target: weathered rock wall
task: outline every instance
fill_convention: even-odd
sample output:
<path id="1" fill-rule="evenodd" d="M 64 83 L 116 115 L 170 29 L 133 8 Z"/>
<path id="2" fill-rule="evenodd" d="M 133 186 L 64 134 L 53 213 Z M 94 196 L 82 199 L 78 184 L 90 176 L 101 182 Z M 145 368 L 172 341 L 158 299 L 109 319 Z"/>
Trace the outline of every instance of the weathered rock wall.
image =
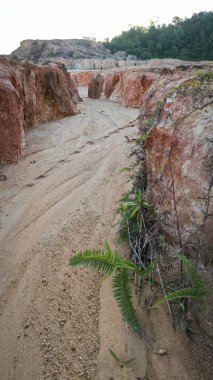
<path id="1" fill-rule="evenodd" d="M 143 95 L 159 75 L 154 73 L 146 73 L 143 69 L 139 68 L 135 68 L 135 69 L 111 71 L 112 72 L 99 73 L 99 78 L 102 77 L 103 86 L 102 87 L 102 93 L 96 91 L 96 93 L 105 97 L 111 100 L 120 104 L 125 107 L 132 107 L 139 108 L 141 101 Z M 89 85 L 89 89 L 88 93 L 95 93 L 94 88 L 94 82 L 92 77 Z M 93 91 L 91 91 L 91 86 L 93 86 Z M 94 78 L 97 76 L 94 74 Z"/>
<path id="2" fill-rule="evenodd" d="M 147 73 L 140 69 L 132 69 L 113 73 L 105 76 L 104 85 L 104 93 L 105 97 L 111 100 L 119 103 L 125 107 L 132 107 L 139 108 L 143 94 L 144 94 L 158 76 L 157 74 L 153 73 Z"/>
<path id="3" fill-rule="evenodd" d="M 83 87 L 88 87 L 89 84 L 93 76 L 97 74 L 97 72 L 94 73 L 94 71 L 82 71 L 78 72 L 70 72 L 71 79 L 73 79 L 76 85 L 76 86 Z"/>
<path id="4" fill-rule="evenodd" d="M 139 108 L 144 95 L 153 82 L 169 74 L 174 75 L 175 72 L 187 72 L 187 70 L 205 67 L 212 69 L 212 65 L 207 62 L 196 62 L 196 63 L 171 59 L 154 59 L 146 61 L 138 61 L 134 67 L 116 68 L 118 69 L 98 72 L 104 77 L 102 96 L 118 103 L 125 107 L 132 107 Z M 95 72 L 93 76 L 97 76 Z"/>
<path id="5" fill-rule="evenodd" d="M 141 61 L 137 60 L 128 59 L 124 60 L 118 60 L 113 58 L 99 59 L 95 58 L 89 59 L 68 59 L 64 58 L 64 59 L 60 58 L 60 62 L 61 62 L 65 65 L 68 70 L 107 70 L 121 68 L 125 68 L 132 67 L 140 65 Z M 53 59 L 50 60 L 53 61 Z"/>
<path id="6" fill-rule="evenodd" d="M 97 75 L 92 76 L 91 80 L 89 84 L 88 92 L 88 96 L 89 98 L 98 99 L 100 98 L 103 90 L 104 77 L 100 74 L 95 74 Z"/>
<path id="7" fill-rule="evenodd" d="M 57 68 L 53 68 L 46 66 L 40 66 L 28 64 L 21 64 L 15 61 L 1 58 L 0 63 L 0 160 L 4 162 L 12 162 L 17 160 L 23 153 L 25 144 L 24 135 L 24 130 L 33 126 L 42 121 L 46 121 L 61 117 L 78 113 L 77 104 L 79 97 L 77 90 L 69 74 Z"/>
<path id="8" fill-rule="evenodd" d="M 213 72 L 206 70 L 190 69 L 186 71 L 178 70 L 163 76 L 153 83 L 143 97 L 140 109 L 140 129 L 146 140 L 145 147 L 145 161 L 147 176 L 147 194 L 149 202 L 153 205 L 161 220 L 163 232 L 171 243 L 194 252 L 205 263 L 212 259 L 213 233 L 213 103 Z"/>

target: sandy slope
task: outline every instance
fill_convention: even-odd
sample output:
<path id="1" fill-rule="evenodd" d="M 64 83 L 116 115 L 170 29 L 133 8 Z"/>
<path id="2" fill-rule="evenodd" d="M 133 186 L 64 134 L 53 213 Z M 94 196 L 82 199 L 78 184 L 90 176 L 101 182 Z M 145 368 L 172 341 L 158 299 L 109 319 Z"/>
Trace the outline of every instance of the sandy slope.
<path id="1" fill-rule="evenodd" d="M 124 108 L 110 102 L 85 99 L 80 106 L 81 114 L 42 125 L 29 131 L 27 135 L 27 157 L 16 165 L 12 165 L 2 168 L 2 173 L 7 175 L 7 181 L 1 183 L 1 205 L 0 306 L 0 379 L 8 380 L 73 379 L 128 379 L 143 378 L 146 369 L 145 344 L 124 326 L 112 297 L 109 281 L 100 287 L 100 278 L 97 273 L 87 270 L 77 270 L 68 266 L 68 259 L 74 252 L 90 247 L 101 248 L 106 237 L 115 246 L 115 234 L 117 229 L 115 213 L 117 202 L 125 186 L 125 174 L 119 174 L 121 168 L 128 165 L 128 155 L 131 147 L 124 135 L 137 136 L 137 129 L 128 124 L 137 117 L 138 110 Z M 109 353 L 110 346 L 117 354 L 126 357 L 137 357 L 132 367 L 120 369 Z"/>

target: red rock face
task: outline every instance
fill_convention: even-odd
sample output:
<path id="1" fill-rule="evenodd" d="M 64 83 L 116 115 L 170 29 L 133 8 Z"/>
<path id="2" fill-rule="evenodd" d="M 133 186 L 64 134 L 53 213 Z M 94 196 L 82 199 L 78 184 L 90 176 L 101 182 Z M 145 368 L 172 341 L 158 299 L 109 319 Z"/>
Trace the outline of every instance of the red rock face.
<path id="1" fill-rule="evenodd" d="M 122 77 L 119 72 L 113 72 L 105 75 L 104 80 L 104 95 L 106 98 L 110 98 L 111 96 L 115 91 L 118 85 L 120 81 L 121 83 Z"/>
<path id="2" fill-rule="evenodd" d="M 84 71 L 82 72 L 78 72 L 70 73 L 71 79 L 73 79 L 76 86 L 84 87 L 88 87 L 89 84 L 94 74 L 94 71 Z"/>
<path id="3" fill-rule="evenodd" d="M 157 75 L 153 73 L 149 73 L 145 74 L 145 73 L 138 71 L 134 71 L 136 72 L 128 72 L 124 73 L 123 78 L 122 102 L 122 105 L 126 107 L 132 107 L 139 108 L 140 106 L 141 101 L 142 97 L 151 85 L 156 79 Z"/>
<path id="4" fill-rule="evenodd" d="M 132 107 L 139 108 L 141 101 L 143 95 L 151 85 L 156 79 L 158 75 L 154 73 L 145 73 L 142 69 L 138 68 L 133 68 L 135 69 L 113 71 L 113 72 L 104 73 L 102 77 L 103 83 L 103 95 L 107 98 L 120 104 L 125 107 Z M 94 89 L 90 88 L 91 86 L 95 87 L 92 79 L 89 85 L 89 90 L 93 94 Z"/>
<path id="5" fill-rule="evenodd" d="M 213 233 L 212 213 L 213 209 L 212 195 L 213 179 L 213 146 L 212 142 L 213 136 L 212 98 L 213 84 L 208 82 L 201 82 L 194 72 L 182 74 L 176 73 L 163 77 L 153 84 L 143 97 L 140 110 L 140 128 L 142 133 L 149 133 L 149 137 L 145 145 L 145 159 L 148 177 L 148 185 L 147 189 L 148 199 L 153 205 L 162 219 L 162 224 L 165 234 L 177 245 L 190 245 L 190 248 L 202 255 L 202 260 L 206 263 L 212 253 Z M 180 230 L 181 243 L 178 232 L 178 225 Z"/>
<path id="6" fill-rule="evenodd" d="M 98 99 L 100 98 L 103 90 L 103 86 L 104 80 L 103 76 L 101 74 L 97 74 L 93 76 L 92 76 L 91 80 L 89 84 L 88 91 L 88 96 L 89 98 Z"/>
<path id="7" fill-rule="evenodd" d="M 68 86 L 69 91 L 71 95 L 72 99 L 74 103 L 75 104 L 82 101 L 82 99 L 79 94 L 76 85 L 75 81 L 71 78 L 69 73 L 68 72 L 64 72 L 65 76 Z"/>
<path id="8" fill-rule="evenodd" d="M 0 160 L 4 162 L 14 162 L 22 155 L 25 143 L 24 138 L 24 130 L 33 126 L 42 121 L 46 121 L 65 116 L 77 114 L 77 104 L 79 97 L 76 87 L 68 74 L 58 68 L 53 68 L 46 66 L 40 66 L 28 64 L 21 64 L 12 60 L 2 59 L 0 61 L 0 124 L 1 128 L 0 149 Z"/>
<path id="9" fill-rule="evenodd" d="M 1 134 L 0 143 L 0 159 L 4 161 L 12 161 L 21 155 L 24 145 L 24 128 L 23 130 L 24 119 L 23 110 L 21 100 L 19 94 L 17 90 L 12 83 L 5 73 L 4 81 L 0 81 L 0 136 Z"/>

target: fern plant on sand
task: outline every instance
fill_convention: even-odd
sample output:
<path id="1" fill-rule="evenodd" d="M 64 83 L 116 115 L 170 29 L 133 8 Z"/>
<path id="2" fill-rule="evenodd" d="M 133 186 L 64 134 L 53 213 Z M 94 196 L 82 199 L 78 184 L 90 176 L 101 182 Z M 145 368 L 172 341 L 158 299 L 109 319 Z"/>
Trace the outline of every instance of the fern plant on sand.
<path id="1" fill-rule="evenodd" d="M 141 277 L 145 277 L 153 271 L 155 267 L 155 263 L 142 270 L 136 265 L 128 260 L 117 254 L 112 250 L 107 240 L 105 243 L 105 249 L 101 251 L 93 250 L 86 250 L 77 254 L 70 258 L 70 266 L 89 267 L 102 271 L 105 276 L 113 275 L 112 288 L 113 286 L 113 294 L 120 310 L 123 318 L 135 332 L 140 333 L 141 329 L 139 321 L 132 300 L 132 295 L 129 275 L 129 271 L 132 271 Z"/>
<path id="2" fill-rule="evenodd" d="M 132 299 L 132 294 L 129 273 L 130 272 L 137 274 L 140 278 L 148 276 L 156 268 L 156 261 L 144 269 L 141 269 L 132 262 L 117 254 L 112 250 L 108 242 L 106 241 L 104 250 L 86 250 L 78 253 L 74 256 L 70 258 L 70 265 L 76 267 L 87 267 L 95 269 L 102 272 L 107 277 L 113 274 L 112 284 L 113 294 L 123 318 L 136 333 L 141 333 L 141 327 Z M 195 299 L 201 303 L 205 302 L 207 295 L 207 291 L 202 278 L 193 264 L 185 255 L 176 254 L 177 258 L 183 263 L 185 270 L 183 273 L 183 283 L 182 287 L 167 294 L 156 302 L 153 304 L 152 309 L 166 302 L 174 301 L 178 301 L 182 304 L 184 299 Z"/>

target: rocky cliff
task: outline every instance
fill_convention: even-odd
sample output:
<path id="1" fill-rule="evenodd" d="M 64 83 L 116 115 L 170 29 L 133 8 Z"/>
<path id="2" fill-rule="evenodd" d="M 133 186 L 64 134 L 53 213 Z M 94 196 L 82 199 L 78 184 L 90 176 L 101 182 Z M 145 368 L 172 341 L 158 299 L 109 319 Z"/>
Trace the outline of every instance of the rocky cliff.
<path id="1" fill-rule="evenodd" d="M 52 62 L 62 63 L 67 69 L 74 70 L 72 69 L 81 70 L 95 70 L 110 69 L 116 67 L 125 67 L 137 65 L 139 62 L 136 56 L 126 56 L 126 52 L 117 52 L 116 54 L 112 55 L 109 50 L 105 48 L 101 42 L 96 42 L 85 39 L 67 39 L 65 40 L 59 39 L 53 40 L 25 40 L 20 43 L 20 47 L 11 53 L 10 57 L 26 60 L 42 64 L 46 64 Z"/>
<path id="2" fill-rule="evenodd" d="M 4 162 L 15 162 L 23 154 L 25 144 L 24 133 L 25 129 L 29 128 L 42 121 L 46 121 L 69 115 L 73 115 L 77 113 L 77 104 L 79 97 L 77 90 L 69 74 L 58 68 L 53 68 L 46 66 L 39 66 L 26 63 L 24 64 L 8 59 L 1 59 L 0 62 L 0 152 L 0 160 Z"/>
<path id="3" fill-rule="evenodd" d="M 202 262 L 207 263 L 212 258 L 213 228 L 212 218 L 213 214 L 213 70 L 189 68 L 185 70 L 177 69 L 159 77 L 148 89 L 142 99 L 140 110 L 140 129 L 145 141 L 145 165 L 147 176 L 147 193 L 149 202 L 154 206 L 162 225 L 163 231 L 169 241 L 180 249 L 184 247 L 186 251 L 194 252 L 198 260 L 202 255 Z"/>
<path id="4" fill-rule="evenodd" d="M 109 50 L 107 50 L 101 42 L 95 42 L 90 40 L 84 39 L 56 39 L 52 40 L 25 40 L 20 43 L 20 47 L 10 54 L 19 58 L 23 58 L 37 60 L 43 60 L 55 58 L 75 59 L 86 58 L 111 58 L 112 56 Z"/>

